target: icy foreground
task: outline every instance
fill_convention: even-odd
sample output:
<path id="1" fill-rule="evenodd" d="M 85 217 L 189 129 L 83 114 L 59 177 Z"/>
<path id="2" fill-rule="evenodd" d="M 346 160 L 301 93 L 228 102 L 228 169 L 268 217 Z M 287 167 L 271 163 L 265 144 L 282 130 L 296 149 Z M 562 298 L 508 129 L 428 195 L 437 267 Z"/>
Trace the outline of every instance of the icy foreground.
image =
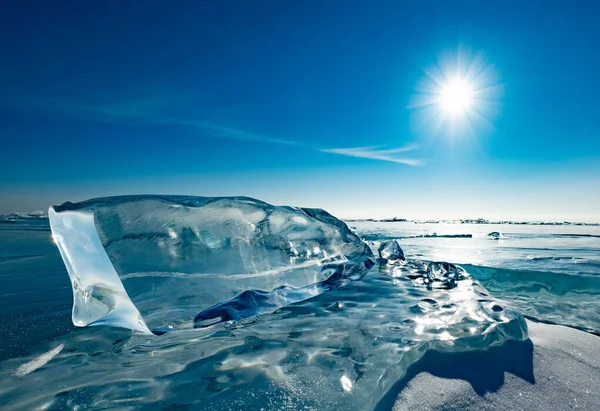
<path id="1" fill-rule="evenodd" d="M 81 321 L 78 325 L 105 324 L 136 329 L 146 334 L 115 327 L 98 327 L 62 335 L 31 350 L 31 355 L 2 362 L 0 389 L 6 409 L 123 408 L 263 409 L 373 409 L 397 396 L 394 388 L 422 358 L 426 363 L 433 355 L 468 355 L 517 344 L 527 349 L 527 326 L 522 316 L 504 302 L 493 297 L 462 267 L 446 262 L 416 260 L 394 240 L 365 243 L 338 220 L 323 211 L 271 206 L 260 201 L 239 198 L 215 199 L 180 197 L 125 197 L 58 206 L 50 211 L 53 233 L 74 285 L 74 318 Z M 150 336 L 147 323 L 154 329 L 172 326 L 179 330 Z M 522 361 L 508 357 L 506 366 Z M 468 360 L 452 369 L 464 370 Z M 282 219 L 269 220 L 274 215 L 282 215 Z"/>
<path id="2" fill-rule="evenodd" d="M 369 247 L 341 221 L 322 210 L 274 206 L 249 198 L 214 198 L 171 196 L 127 196 L 91 200 L 76 204 L 68 203 L 50 208 L 49 214 L 53 235 L 70 275 L 74 292 L 73 323 L 78 326 L 105 324 L 149 332 L 148 327 L 164 330 L 191 327 L 191 321 L 201 310 L 230 299 L 245 291 L 280 289 L 278 306 L 302 300 L 343 284 L 348 281 L 361 279 L 373 264 L 373 256 Z M 230 311 L 222 320 L 237 319 L 249 316 L 253 310 L 260 312 L 260 302 L 253 303 L 237 312 Z M 246 293 L 237 299 L 243 302 L 250 295 Z M 305 288 L 326 281 L 325 286 Z"/>

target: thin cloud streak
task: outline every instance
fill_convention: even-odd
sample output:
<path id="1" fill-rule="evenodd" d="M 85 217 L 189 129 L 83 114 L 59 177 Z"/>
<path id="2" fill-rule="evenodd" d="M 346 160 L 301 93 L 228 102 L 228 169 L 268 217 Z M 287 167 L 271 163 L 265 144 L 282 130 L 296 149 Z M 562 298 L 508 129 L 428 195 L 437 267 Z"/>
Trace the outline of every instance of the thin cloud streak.
<path id="1" fill-rule="evenodd" d="M 382 149 L 381 146 L 361 147 L 341 148 L 325 149 L 321 149 L 318 151 L 352 157 L 363 158 L 390 162 L 409 165 L 412 166 L 417 166 L 421 164 L 421 160 L 409 158 L 401 158 L 394 155 L 396 154 L 408 152 L 418 148 L 417 144 L 411 144 L 406 146 L 392 149 Z"/>
<path id="2" fill-rule="evenodd" d="M 338 148 L 319 148 L 298 142 L 266 136 L 243 129 L 232 127 L 219 122 L 171 116 L 166 116 L 160 112 L 173 102 L 162 98 L 137 98 L 114 101 L 108 104 L 85 102 L 57 97 L 38 98 L 30 96 L 20 96 L 20 98 L 7 99 L 0 97 L 0 105 L 4 105 L 11 101 L 21 108 L 27 110 L 51 112 L 69 117 L 75 117 L 81 120 L 96 121 L 114 124 L 135 125 L 170 125 L 195 129 L 207 136 L 238 141 L 264 143 L 295 146 L 321 152 L 359 158 L 383 161 L 414 166 L 420 165 L 421 161 L 417 159 L 397 157 L 397 154 L 409 152 L 419 148 L 415 143 L 402 147 L 385 149 L 381 146 Z"/>
<path id="3" fill-rule="evenodd" d="M 17 107 L 24 110 L 51 113 L 61 115 L 68 118 L 75 118 L 79 120 L 100 122 L 110 124 L 133 126 L 138 125 L 150 126 L 155 125 L 170 125 L 195 129 L 212 138 L 222 138 L 239 141 L 302 146 L 301 143 L 281 139 L 273 138 L 226 125 L 218 121 L 197 119 L 167 115 L 161 113 L 174 103 L 181 104 L 186 100 L 159 98 L 130 98 L 101 103 L 80 101 L 72 98 L 51 97 L 39 97 L 24 95 L 7 97 L 0 95 L 0 106 L 6 106 Z"/>
<path id="4" fill-rule="evenodd" d="M 198 128 L 210 133 L 213 137 L 244 141 L 251 141 L 276 144 L 298 146 L 326 153 L 342 155 L 350 157 L 364 158 L 414 166 L 420 165 L 421 161 L 417 159 L 405 158 L 399 158 L 393 155 L 412 151 L 418 148 L 417 144 L 412 144 L 402 147 L 390 149 L 380 149 L 381 146 L 367 147 L 343 148 L 321 149 L 305 145 L 297 142 L 269 137 L 244 130 L 202 121 L 174 119 L 171 120 L 173 124 L 187 125 Z"/>
<path id="5" fill-rule="evenodd" d="M 201 130 L 216 138 L 224 138 L 233 140 L 255 142 L 261 142 L 286 145 L 305 146 L 303 144 L 292 141 L 274 138 L 269 137 L 244 130 L 206 121 L 178 119 L 170 119 L 169 121 L 173 124 L 193 127 Z"/>

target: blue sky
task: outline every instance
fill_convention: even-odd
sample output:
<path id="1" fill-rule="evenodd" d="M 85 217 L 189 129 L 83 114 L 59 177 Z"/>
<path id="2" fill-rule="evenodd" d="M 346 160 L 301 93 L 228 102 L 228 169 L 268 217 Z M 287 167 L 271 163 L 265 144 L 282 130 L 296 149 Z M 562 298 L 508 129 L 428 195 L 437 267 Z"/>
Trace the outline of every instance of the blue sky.
<path id="1" fill-rule="evenodd" d="M 214 196 L 246 195 L 274 203 L 324 208 L 343 218 L 366 217 L 534 219 L 600 221 L 600 111 L 598 103 L 600 92 L 600 30 L 597 25 L 600 2 L 507 1 L 497 2 L 395 1 L 260 1 L 32 2 L 4 2 L 0 8 L 2 62 L 0 72 L 0 213 L 45 209 L 48 205 L 100 196 L 133 193 L 164 193 Z M 436 93 L 435 73 L 468 72 L 478 74 L 486 94 L 472 105 L 473 114 L 445 122 L 438 105 L 421 106 L 430 92 Z"/>

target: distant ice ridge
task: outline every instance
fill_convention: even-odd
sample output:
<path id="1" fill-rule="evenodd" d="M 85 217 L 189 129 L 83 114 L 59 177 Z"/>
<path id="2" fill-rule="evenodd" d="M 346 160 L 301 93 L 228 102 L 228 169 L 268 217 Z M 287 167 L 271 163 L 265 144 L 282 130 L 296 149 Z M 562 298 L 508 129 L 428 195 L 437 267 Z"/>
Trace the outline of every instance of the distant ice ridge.
<path id="1" fill-rule="evenodd" d="M 487 225 L 491 224 L 496 225 L 540 225 L 544 226 L 548 225 L 553 226 L 600 226 L 600 223 L 580 222 L 575 222 L 565 221 L 561 222 L 553 221 L 518 221 L 508 220 L 494 221 L 481 218 L 475 219 L 440 220 L 417 220 L 400 218 L 394 217 L 396 218 L 376 219 L 371 218 L 361 219 L 347 219 L 346 222 L 372 222 L 395 223 L 433 224 L 482 224 Z"/>
<path id="2" fill-rule="evenodd" d="M 49 217 L 42 211 L 33 211 L 35 212 L 23 213 L 13 213 L 5 215 L 0 215 L 0 222 L 24 222 L 31 221 L 44 220 Z"/>
<path id="3" fill-rule="evenodd" d="M 241 197 L 212 198 L 183 196 L 124 196 L 89 200 L 81 203 L 68 203 L 50 208 L 49 215 L 52 232 L 72 281 L 74 298 L 73 323 L 77 326 L 104 324 L 128 328 L 148 333 L 154 328 L 165 330 L 192 327 L 192 320 L 201 310 L 226 302 L 241 293 L 229 306 L 221 304 L 221 314 L 210 318 L 234 319 L 301 300 L 361 278 L 373 264 L 374 257 L 369 247 L 341 221 L 322 210 L 290 207 L 278 207 L 253 199 Z M 262 300 L 245 306 L 232 315 L 232 306 L 248 299 L 243 296 Z M 260 297 L 277 295 L 277 303 L 263 301 Z M 195 325 L 211 320 L 201 315 Z"/>

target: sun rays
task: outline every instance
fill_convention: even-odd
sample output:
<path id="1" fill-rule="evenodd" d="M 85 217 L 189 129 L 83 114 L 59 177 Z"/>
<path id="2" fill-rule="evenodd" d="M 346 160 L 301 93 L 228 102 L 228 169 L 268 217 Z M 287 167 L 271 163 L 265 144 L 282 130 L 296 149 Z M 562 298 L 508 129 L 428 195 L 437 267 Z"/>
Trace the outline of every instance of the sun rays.
<path id="1" fill-rule="evenodd" d="M 491 121 L 496 115 L 499 104 L 500 93 L 502 86 L 499 82 L 497 74 L 492 65 L 486 62 L 482 55 L 469 53 L 463 50 L 453 53 L 449 53 L 440 57 L 437 64 L 425 70 L 425 76 L 418 86 L 411 108 L 415 110 L 418 131 L 424 129 L 428 133 L 437 133 L 442 132 L 447 135 L 468 134 L 476 134 L 484 129 L 492 126 Z"/>

